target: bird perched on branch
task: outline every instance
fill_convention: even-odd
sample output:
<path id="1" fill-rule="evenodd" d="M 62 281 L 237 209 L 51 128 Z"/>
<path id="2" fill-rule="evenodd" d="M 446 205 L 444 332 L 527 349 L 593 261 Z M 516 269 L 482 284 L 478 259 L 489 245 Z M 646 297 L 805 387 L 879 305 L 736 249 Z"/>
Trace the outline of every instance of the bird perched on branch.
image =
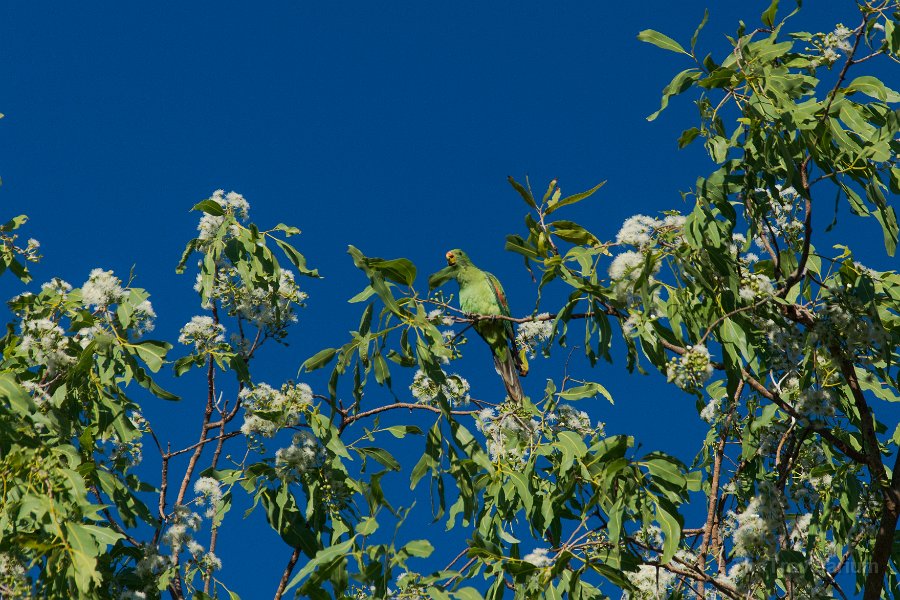
<path id="1" fill-rule="evenodd" d="M 445 253 L 448 266 L 429 277 L 429 284 L 432 289 L 452 279 L 456 280 L 460 287 L 459 300 L 461 311 L 475 316 L 473 327 L 489 346 L 493 355 L 495 366 L 502 379 L 508 395 L 514 401 L 521 402 L 524 396 L 519 377 L 527 375 L 528 367 L 523 353 L 519 353 L 512 322 L 505 319 L 487 319 L 478 317 L 502 316 L 511 317 L 508 302 L 501 285 L 495 276 L 476 267 L 463 250 L 455 249 Z"/>

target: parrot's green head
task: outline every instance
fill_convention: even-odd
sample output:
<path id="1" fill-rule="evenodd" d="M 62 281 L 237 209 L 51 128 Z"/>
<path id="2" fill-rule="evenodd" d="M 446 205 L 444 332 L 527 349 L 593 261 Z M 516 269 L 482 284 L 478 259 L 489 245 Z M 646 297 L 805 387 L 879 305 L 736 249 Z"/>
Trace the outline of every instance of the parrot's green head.
<path id="1" fill-rule="evenodd" d="M 460 269 L 467 267 L 473 267 L 472 263 L 466 253 L 458 249 L 454 249 L 446 253 L 447 266 L 430 276 L 429 281 L 429 288 L 432 289 L 439 287 L 450 280 L 456 279 Z"/>
<path id="2" fill-rule="evenodd" d="M 449 267 L 463 268 L 464 267 L 471 267 L 472 263 L 467 254 L 458 248 L 447 252 L 445 256 Z"/>

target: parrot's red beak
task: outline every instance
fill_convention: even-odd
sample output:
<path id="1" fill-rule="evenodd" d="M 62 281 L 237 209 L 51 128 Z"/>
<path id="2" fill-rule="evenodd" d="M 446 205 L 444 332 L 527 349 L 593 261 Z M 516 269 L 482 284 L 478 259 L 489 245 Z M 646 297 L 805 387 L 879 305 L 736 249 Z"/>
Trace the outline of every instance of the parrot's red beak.
<path id="1" fill-rule="evenodd" d="M 446 256 L 447 262 L 449 266 L 454 266 L 456 263 L 456 257 L 453 253 L 452 251 L 448 252 L 447 252 L 445 256 Z"/>

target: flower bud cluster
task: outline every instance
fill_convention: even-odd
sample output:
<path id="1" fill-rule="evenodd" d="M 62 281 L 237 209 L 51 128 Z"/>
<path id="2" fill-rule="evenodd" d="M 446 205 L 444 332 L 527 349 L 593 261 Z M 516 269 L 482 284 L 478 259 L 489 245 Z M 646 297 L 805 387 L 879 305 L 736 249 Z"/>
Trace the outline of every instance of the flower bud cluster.
<path id="1" fill-rule="evenodd" d="M 692 346 L 688 346 L 686 352 L 679 356 L 671 358 L 667 366 L 667 379 L 683 389 L 690 391 L 696 390 L 711 377 L 714 370 L 711 361 L 709 350 L 702 343 Z"/>

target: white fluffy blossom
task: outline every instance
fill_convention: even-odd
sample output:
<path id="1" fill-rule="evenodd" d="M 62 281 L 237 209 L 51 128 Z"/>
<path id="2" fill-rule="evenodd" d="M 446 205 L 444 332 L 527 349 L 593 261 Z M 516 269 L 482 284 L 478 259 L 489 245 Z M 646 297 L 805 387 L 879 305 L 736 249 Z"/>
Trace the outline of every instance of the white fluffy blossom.
<path id="1" fill-rule="evenodd" d="M 812 388 L 801 391 L 794 409 L 803 416 L 812 420 L 820 419 L 835 415 L 835 401 L 833 393 L 829 390 L 825 389 L 815 389 Z"/>
<path id="2" fill-rule="evenodd" d="M 553 560 L 548 555 L 548 548 L 535 548 L 533 551 L 523 557 L 522 560 L 539 568 L 547 567 L 553 565 Z"/>
<path id="3" fill-rule="evenodd" d="M 712 397 L 700 413 L 700 417 L 705 421 L 710 423 L 714 422 L 720 413 L 719 407 L 720 401 Z"/>
<path id="4" fill-rule="evenodd" d="M 131 326 L 136 336 L 142 335 L 151 331 L 155 328 L 154 320 L 157 316 L 149 300 L 144 300 L 134 307 Z"/>
<path id="5" fill-rule="evenodd" d="M 297 321 L 295 306 L 303 306 L 309 295 L 300 290 L 293 272 L 288 269 L 280 269 L 277 276 L 255 281 L 252 286 L 243 281 L 235 267 L 221 264 L 217 269 L 210 292 L 210 298 L 219 300 L 223 309 L 231 315 L 236 315 L 249 321 L 257 327 L 277 330 Z M 202 274 L 198 273 L 194 288 L 199 293 L 202 288 Z"/>
<path id="6" fill-rule="evenodd" d="M 531 417 L 520 413 L 513 406 L 503 405 L 499 409 L 484 409 L 477 414 L 476 427 L 485 436 L 487 449 L 492 461 L 501 462 L 521 463 L 526 460 L 532 448 L 537 442 L 541 435 L 541 422 Z"/>
<path id="7" fill-rule="evenodd" d="M 255 435 L 259 435 L 263 437 L 272 437 L 277 432 L 277 428 L 276 424 L 268 420 L 253 414 L 249 414 L 244 416 L 244 421 L 240 429 L 243 434 L 247 436 Z"/>
<path id="8" fill-rule="evenodd" d="M 211 518 L 215 515 L 218 505 L 222 498 L 222 491 L 219 483 L 216 479 L 209 477 L 201 477 L 195 483 L 194 490 L 197 495 L 197 504 L 200 506 L 207 505 L 206 516 Z"/>
<path id="9" fill-rule="evenodd" d="M 22 336 L 20 349 L 29 356 L 34 364 L 46 366 L 48 373 L 52 376 L 62 368 L 74 362 L 75 358 L 67 354 L 68 340 L 64 330 L 56 323 L 49 319 L 44 318 L 33 320 L 23 320 L 22 325 Z"/>
<path id="10" fill-rule="evenodd" d="M 41 285 L 42 292 L 49 293 L 62 296 L 66 296 L 73 289 L 71 284 L 57 277 L 55 277 L 49 281 Z"/>
<path id="11" fill-rule="evenodd" d="M 449 403 L 453 406 L 464 405 L 470 403 L 470 384 L 466 379 L 457 374 L 445 374 L 445 380 L 443 385 L 439 385 L 420 369 L 415 374 L 410 387 L 410 392 L 417 401 L 427 404 L 436 404 L 439 393 L 442 392 Z"/>
<path id="12" fill-rule="evenodd" d="M 26 570 L 19 560 L 13 555 L 5 552 L 0 552 L 0 589 L 4 589 L 8 593 L 10 598 L 32 598 L 31 583 L 26 573 Z"/>
<path id="13" fill-rule="evenodd" d="M 51 402 L 51 397 L 42 385 L 35 381 L 28 380 L 20 382 L 21 387 L 30 393 L 35 403 L 39 408 L 47 405 Z"/>
<path id="14" fill-rule="evenodd" d="M 295 477 L 317 467 L 324 457 L 324 451 L 316 438 L 309 432 L 304 430 L 294 434 L 291 445 L 276 451 L 275 464 L 289 474 Z"/>
<path id="15" fill-rule="evenodd" d="M 196 513 L 192 512 L 187 506 L 181 505 L 176 505 L 173 510 L 173 517 L 172 522 L 162 537 L 162 541 L 172 549 L 172 555 L 177 556 L 181 550 L 192 538 L 191 532 L 199 529 L 201 521 L 201 517 Z"/>
<path id="16" fill-rule="evenodd" d="M 584 411 L 578 410 L 570 405 L 562 404 L 557 407 L 557 412 L 552 426 L 555 431 L 571 431 L 577 433 L 582 436 L 587 436 L 594 432 L 589 415 Z"/>
<path id="17" fill-rule="evenodd" d="M 225 329 L 223 325 L 215 323 L 211 317 L 207 316 L 194 316 L 189 323 L 182 327 L 179 339 L 179 343 L 187 345 L 194 344 L 195 348 L 198 353 L 208 352 L 214 349 L 216 345 L 224 341 L 224 333 Z"/>
<path id="18" fill-rule="evenodd" d="M 519 324 L 517 328 L 516 342 L 519 347 L 527 351 L 531 358 L 535 356 L 537 348 L 549 339 L 552 333 L 553 327 L 552 323 L 548 318 L 550 313 L 543 313 L 536 316 L 534 321 L 527 321 Z"/>
<path id="19" fill-rule="evenodd" d="M 611 279 L 615 281 L 621 280 L 627 277 L 635 279 L 640 275 L 645 259 L 642 253 L 634 251 L 626 251 L 616 256 L 613 260 L 609 268 L 609 274 Z"/>
<path id="20" fill-rule="evenodd" d="M 221 560 L 212 552 L 208 552 L 202 556 L 199 561 L 201 567 L 203 571 L 207 571 L 211 570 L 214 571 L 221 570 L 222 566 Z"/>
<path id="21" fill-rule="evenodd" d="M 613 259 L 608 271 L 615 293 L 619 299 L 628 299 L 633 292 L 634 285 L 644 271 L 645 264 L 649 259 L 650 267 L 649 275 L 652 282 L 652 275 L 659 271 L 660 265 L 648 249 L 647 253 L 632 251 L 626 251 L 619 254 Z"/>
<path id="22" fill-rule="evenodd" d="M 99 310 L 105 310 L 112 304 L 119 302 L 122 298 L 124 294 L 124 290 L 121 286 L 121 280 L 113 275 L 113 271 L 105 271 L 99 268 L 96 268 L 91 271 L 88 281 L 82 285 L 82 303 L 87 307 Z"/>
<path id="23" fill-rule="evenodd" d="M 265 437 L 271 437 L 280 429 L 297 425 L 301 415 L 313 401 L 313 391 L 306 383 L 284 383 L 280 389 L 276 389 L 262 382 L 251 388 L 245 388 L 240 392 L 239 397 L 245 410 L 244 423 L 240 429 L 246 436 L 255 434 Z"/>
<path id="24" fill-rule="evenodd" d="M 675 575 L 661 568 L 654 566 L 641 564 L 636 572 L 623 572 L 633 586 L 637 589 L 632 592 L 627 592 L 623 594 L 623 598 L 632 599 L 637 599 L 656 600 L 660 598 L 664 598 L 668 596 L 667 591 L 675 582 Z"/>
<path id="25" fill-rule="evenodd" d="M 219 189 L 215 191 L 209 199 L 219 204 L 224 210 L 226 214 L 229 214 L 240 220 L 246 220 L 249 215 L 249 204 L 243 196 L 233 191 L 225 194 L 224 190 Z M 213 238 L 225 220 L 225 216 L 217 216 L 204 213 L 198 225 L 198 239 L 205 240 Z"/>
<path id="26" fill-rule="evenodd" d="M 734 545 L 734 552 L 736 556 L 752 558 L 766 558 L 773 557 L 778 548 L 778 537 L 784 516 L 784 499 L 780 491 L 770 482 L 761 482 L 759 489 L 759 493 L 750 501 L 745 509 L 739 513 L 729 512 L 728 520 Z"/>
<path id="27" fill-rule="evenodd" d="M 658 219 L 639 214 L 626 219 L 617 235 L 616 240 L 617 244 L 625 244 L 634 246 L 639 248 L 643 248 L 649 245 L 652 239 L 652 233 L 665 223 Z"/>

